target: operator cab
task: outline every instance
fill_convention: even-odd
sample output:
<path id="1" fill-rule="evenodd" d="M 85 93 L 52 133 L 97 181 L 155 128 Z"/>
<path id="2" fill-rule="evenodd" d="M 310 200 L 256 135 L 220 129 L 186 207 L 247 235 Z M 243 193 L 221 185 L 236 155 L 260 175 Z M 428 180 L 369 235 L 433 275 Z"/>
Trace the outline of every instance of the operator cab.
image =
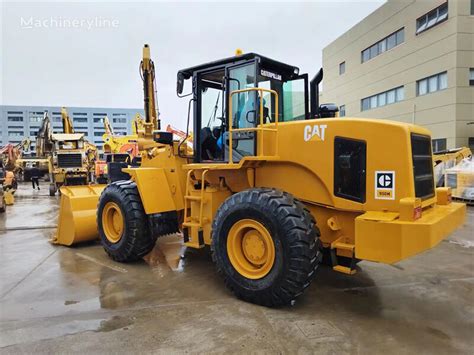
<path id="1" fill-rule="evenodd" d="M 278 114 L 278 122 L 285 122 L 310 118 L 308 103 L 308 74 L 300 75 L 298 68 L 265 57 L 254 53 L 248 53 L 178 71 L 177 95 L 183 92 L 184 80 L 192 79 L 192 92 L 194 139 L 194 162 L 229 162 L 229 126 L 236 130 L 232 135 L 232 161 L 237 162 L 245 156 L 257 156 L 256 137 L 258 132 L 252 129 L 263 123 L 274 123 Z"/>

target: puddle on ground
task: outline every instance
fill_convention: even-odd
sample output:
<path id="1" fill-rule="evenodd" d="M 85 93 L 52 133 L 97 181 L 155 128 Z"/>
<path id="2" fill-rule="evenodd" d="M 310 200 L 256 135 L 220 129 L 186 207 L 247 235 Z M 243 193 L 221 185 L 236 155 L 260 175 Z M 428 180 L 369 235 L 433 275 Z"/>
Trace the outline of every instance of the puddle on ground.
<path id="1" fill-rule="evenodd" d="M 122 329 L 129 330 L 128 326 L 132 325 L 134 321 L 135 317 L 129 317 L 115 316 L 110 319 L 101 322 L 99 328 L 95 331 L 98 332 L 108 332 L 124 328 Z"/>
<path id="2" fill-rule="evenodd" d="M 64 303 L 64 305 L 71 305 L 79 303 L 79 301 L 70 300 L 66 300 Z"/>
<path id="3" fill-rule="evenodd" d="M 183 238 L 181 234 L 172 234 L 160 237 L 159 237 L 153 250 L 148 254 L 143 257 L 144 261 L 151 267 L 154 272 L 161 276 L 165 276 L 170 270 L 177 271 L 183 271 L 184 267 L 184 255 L 186 248 L 183 244 Z"/>
<path id="4" fill-rule="evenodd" d="M 468 240 L 464 240 L 460 239 L 462 240 L 449 240 L 449 244 L 450 243 L 454 244 L 459 245 L 464 248 L 473 248 L 474 246 L 474 241 Z"/>

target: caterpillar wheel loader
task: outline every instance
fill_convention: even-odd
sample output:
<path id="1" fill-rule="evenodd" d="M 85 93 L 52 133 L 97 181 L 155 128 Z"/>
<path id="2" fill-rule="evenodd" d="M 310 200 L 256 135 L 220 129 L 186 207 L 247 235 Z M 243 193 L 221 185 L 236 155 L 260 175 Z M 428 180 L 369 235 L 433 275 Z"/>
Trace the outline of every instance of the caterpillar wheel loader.
<path id="1" fill-rule="evenodd" d="M 86 140 L 83 133 L 75 133 L 71 118 L 69 116 L 64 106 L 61 110 L 63 133 L 51 133 L 50 137 L 52 145 L 50 160 L 51 159 L 52 170 L 50 176 L 51 183 L 49 189 L 50 196 L 54 196 L 61 186 L 80 185 L 86 185 L 92 182 L 95 169 L 95 162 L 97 159 L 97 147 Z"/>
<path id="2" fill-rule="evenodd" d="M 173 141 L 171 133 L 161 131 L 156 106 L 153 63 L 150 58 L 149 46 L 145 45 L 141 66 L 144 88 L 146 121 L 138 139 L 142 160 L 141 166 L 124 168 L 130 179 L 111 183 L 101 192 L 97 210 L 81 211 L 80 219 L 96 213 L 98 233 L 104 249 L 111 258 L 120 262 L 135 261 L 151 251 L 157 238 L 168 233 L 182 231 L 185 245 L 190 248 L 210 247 L 213 260 L 227 287 L 243 300 L 267 306 L 278 306 L 292 303 L 310 285 L 323 258 L 338 272 L 354 274 L 358 260 L 394 263 L 433 247 L 464 222 L 465 204 L 451 202 L 449 188 L 434 188 L 430 131 L 415 125 L 376 119 L 337 118 L 333 105 L 318 105 L 318 85 L 322 78 L 322 70 L 308 83 L 308 75 L 300 73 L 298 68 L 254 53 L 242 54 L 181 70 L 177 73 L 177 95 L 183 97 L 185 80 L 192 81 L 188 119 L 194 133 L 192 155 L 181 141 Z M 90 238 L 96 237 L 89 224 Z M 81 230 L 77 235 L 83 238 L 86 233 Z"/>

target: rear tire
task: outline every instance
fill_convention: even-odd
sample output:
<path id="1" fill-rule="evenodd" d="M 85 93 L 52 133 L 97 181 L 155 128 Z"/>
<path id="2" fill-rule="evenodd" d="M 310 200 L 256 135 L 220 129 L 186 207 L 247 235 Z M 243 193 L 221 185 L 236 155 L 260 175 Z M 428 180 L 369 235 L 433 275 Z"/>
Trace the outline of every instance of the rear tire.
<path id="1" fill-rule="evenodd" d="M 278 306 L 291 304 L 310 284 L 314 277 L 322 256 L 320 249 L 319 232 L 314 219 L 304 205 L 287 193 L 274 189 L 255 188 L 232 195 L 219 208 L 213 223 L 211 248 L 212 256 L 217 268 L 218 273 L 223 276 L 226 286 L 238 297 L 246 301 L 266 306 Z M 272 255 L 274 260 L 270 270 L 257 276 L 250 274 L 244 276 L 236 265 L 234 252 L 227 249 L 233 249 L 236 244 L 231 243 L 235 236 L 234 229 L 244 221 L 254 221 L 257 230 L 263 226 L 268 232 L 275 248 L 265 249 L 264 253 L 254 253 L 253 249 L 247 249 L 247 240 L 255 245 L 262 244 L 245 238 L 252 237 L 254 233 L 252 229 L 244 230 L 241 242 L 243 253 L 247 259 L 259 260 L 261 255 Z M 240 269 L 245 271 L 245 267 Z"/>
<path id="2" fill-rule="evenodd" d="M 97 218 L 97 222 L 101 243 L 108 255 L 114 260 L 120 262 L 129 262 L 139 260 L 153 249 L 156 239 L 152 237 L 147 217 L 142 204 L 136 184 L 131 181 L 120 181 L 108 185 L 101 194 L 98 205 Z M 110 227 L 104 226 L 108 221 L 104 213 L 111 206 L 117 206 L 121 210 L 117 211 L 122 218 L 122 227 L 117 238 L 110 234 Z"/>

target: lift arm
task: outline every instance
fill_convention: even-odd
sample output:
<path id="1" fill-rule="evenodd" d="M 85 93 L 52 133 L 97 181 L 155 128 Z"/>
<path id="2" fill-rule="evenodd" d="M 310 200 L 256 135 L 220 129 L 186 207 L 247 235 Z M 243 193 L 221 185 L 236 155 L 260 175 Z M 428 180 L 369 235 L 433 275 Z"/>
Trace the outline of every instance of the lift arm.
<path id="1" fill-rule="evenodd" d="M 72 121 L 67 112 L 66 108 L 62 107 L 61 109 L 61 113 L 63 128 L 63 133 L 68 134 L 70 134 L 75 133 Z"/>

